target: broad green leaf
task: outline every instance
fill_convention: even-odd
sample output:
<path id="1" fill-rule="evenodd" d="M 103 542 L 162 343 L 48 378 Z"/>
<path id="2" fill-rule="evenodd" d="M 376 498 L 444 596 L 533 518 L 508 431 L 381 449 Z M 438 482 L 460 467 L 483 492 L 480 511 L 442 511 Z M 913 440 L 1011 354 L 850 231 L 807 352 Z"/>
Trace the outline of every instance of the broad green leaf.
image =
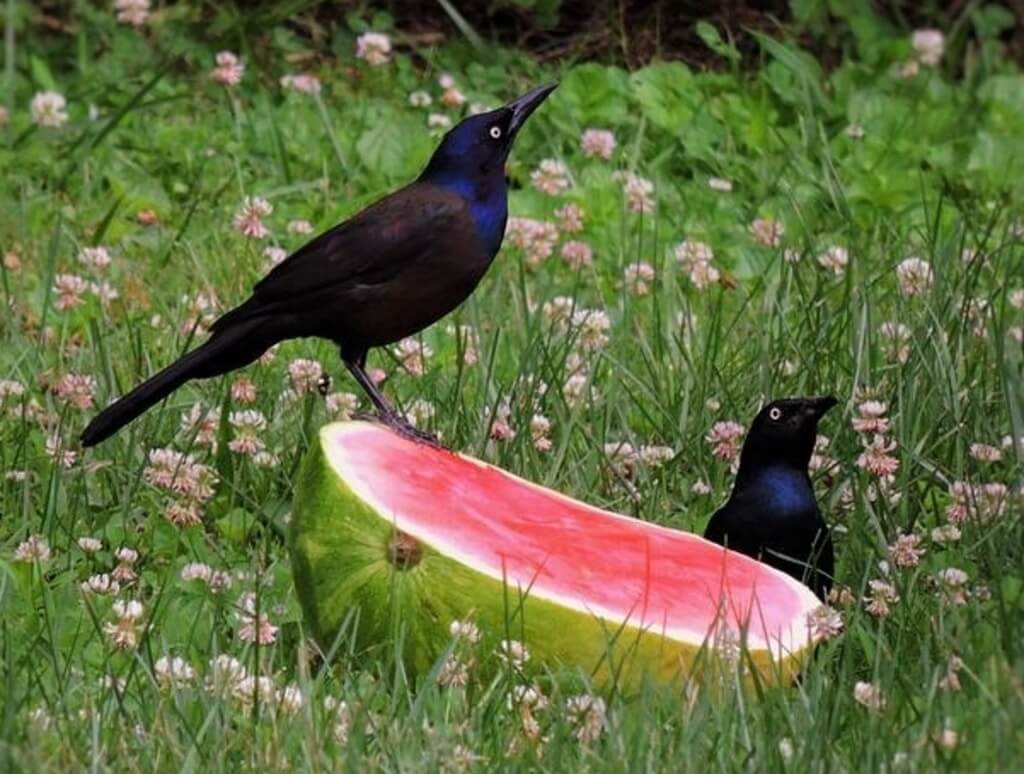
<path id="1" fill-rule="evenodd" d="M 380 116 L 371 128 L 363 132 L 356 144 L 357 153 L 365 168 L 372 170 L 392 179 L 407 176 L 412 173 L 428 154 L 431 140 L 422 126 L 408 117 L 387 113 Z"/>
<path id="2" fill-rule="evenodd" d="M 632 75 L 631 79 L 635 99 L 641 111 L 654 125 L 671 132 L 681 131 L 693 116 L 697 101 L 702 99 L 697 89 L 691 72 L 684 64 L 674 62 L 656 64 L 643 68 Z"/>
<path id="3" fill-rule="evenodd" d="M 628 99 L 629 87 L 629 76 L 621 68 L 603 66 L 598 64 L 586 64 L 573 68 L 561 81 L 558 90 L 552 95 L 550 107 L 573 115 L 581 125 L 605 125 L 617 123 L 626 119 L 629 113 Z"/>

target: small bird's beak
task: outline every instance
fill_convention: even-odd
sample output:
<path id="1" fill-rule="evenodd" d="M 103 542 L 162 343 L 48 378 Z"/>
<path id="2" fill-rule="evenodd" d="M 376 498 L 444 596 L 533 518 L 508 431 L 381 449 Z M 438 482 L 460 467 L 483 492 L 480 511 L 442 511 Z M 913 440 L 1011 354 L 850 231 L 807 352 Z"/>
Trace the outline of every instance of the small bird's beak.
<path id="1" fill-rule="evenodd" d="M 510 124 L 509 139 L 513 138 L 532 113 L 557 87 L 558 83 L 551 83 L 539 87 L 504 106 L 514 112 Z"/>
<path id="2" fill-rule="evenodd" d="M 805 410 L 816 419 L 819 419 L 839 402 L 834 396 L 822 396 L 820 397 L 808 398 L 805 402 Z"/>

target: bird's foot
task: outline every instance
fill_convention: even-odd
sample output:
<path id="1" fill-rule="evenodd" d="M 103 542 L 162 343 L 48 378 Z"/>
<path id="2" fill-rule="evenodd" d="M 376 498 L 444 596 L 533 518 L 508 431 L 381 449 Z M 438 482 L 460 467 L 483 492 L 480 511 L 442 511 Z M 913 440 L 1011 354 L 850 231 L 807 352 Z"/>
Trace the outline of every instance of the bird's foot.
<path id="1" fill-rule="evenodd" d="M 403 417 L 395 412 L 380 412 L 378 416 L 379 420 L 404 438 L 438 449 L 445 448 L 434 434 L 416 427 Z"/>

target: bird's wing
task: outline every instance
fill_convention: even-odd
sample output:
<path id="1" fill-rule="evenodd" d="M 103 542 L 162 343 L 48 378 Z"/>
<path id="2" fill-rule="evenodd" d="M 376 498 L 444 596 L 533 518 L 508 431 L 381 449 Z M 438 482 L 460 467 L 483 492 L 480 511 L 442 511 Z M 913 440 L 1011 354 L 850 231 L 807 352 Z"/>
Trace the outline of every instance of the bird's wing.
<path id="1" fill-rule="evenodd" d="M 276 267 L 254 287 L 254 299 L 261 305 L 287 301 L 333 286 L 348 284 L 372 285 L 392 278 L 404 263 L 414 260 L 438 235 L 455 225 L 464 227 L 470 218 L 468 204 L 461 196 L 436 186 L 414 183 L 379 201 L 309 242 Z"/>
<path id="2" fill-rule="evenodd" d="M 719 544 L 724 544 L 725 530 L 725 523 L 726 517 L 724 511 L 724 507 L 715 512 L 709 521 L 702 536 L 706 539 Z"/>

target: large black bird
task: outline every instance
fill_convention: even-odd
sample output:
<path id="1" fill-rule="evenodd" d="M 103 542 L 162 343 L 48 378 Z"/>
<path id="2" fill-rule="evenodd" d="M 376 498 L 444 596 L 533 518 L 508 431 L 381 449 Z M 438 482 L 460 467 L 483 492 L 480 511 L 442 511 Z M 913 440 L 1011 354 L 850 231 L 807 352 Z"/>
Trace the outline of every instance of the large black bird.
<path id="1" fill-rule="evenodd" d="M 833 546 L 828 528 L 821 516 L 808 472 L 808 465 L 813 453 L 819 419 L 838 402 L 833 397 L 779 399 L 764 407 L 755 418 L 743 445 L 737 477 L 729 501 L 712 516 L 705 532 L 705 538 L 758 559 L 789 574 L 806 584 L 823 600 L 831 585 L 834 568 Z"/>
<path id="2" fill-rule="evenodd" d="M 472 293 L 492 262 L 502 243 L 507 217 L 505 163 L 519 129 L 557 84 L 541 86 L 497 110 L 468 117 L 447 133 L 418 179 L 305 244 L 255 285 L 252 297 L 214 322 L 209 339 L 105 409 L 86 427 L 80 439 L 85 447 L 99 443 L 191 379 L 210 378 L 247 365 L 281 340 L 303 337 L 322 337 L 337 343 L 346 367 L 369 395 L 384 422 L 405 434 L 422 437 L 386 400 L 364 370 L 368 350 L 415 334 L 455 309 Z"/>

